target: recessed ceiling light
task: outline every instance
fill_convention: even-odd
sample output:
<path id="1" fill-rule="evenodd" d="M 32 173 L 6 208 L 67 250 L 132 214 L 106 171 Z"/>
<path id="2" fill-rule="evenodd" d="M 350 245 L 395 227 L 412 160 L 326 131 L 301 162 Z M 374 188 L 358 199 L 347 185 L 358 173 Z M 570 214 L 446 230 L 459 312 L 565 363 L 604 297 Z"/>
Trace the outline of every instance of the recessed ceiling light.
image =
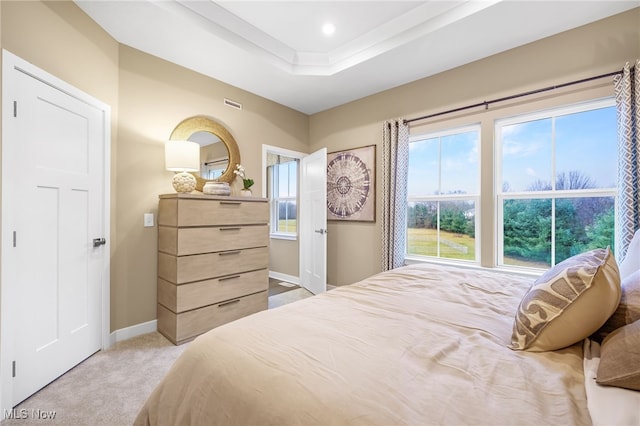
<path id="1" fill-rule="evenodd" d="M 336 30 L 335 26 L 331 23 L 325 23 L 322 28 L 322 32 L 327 36 L 331 36 L 335 31 Z"/>

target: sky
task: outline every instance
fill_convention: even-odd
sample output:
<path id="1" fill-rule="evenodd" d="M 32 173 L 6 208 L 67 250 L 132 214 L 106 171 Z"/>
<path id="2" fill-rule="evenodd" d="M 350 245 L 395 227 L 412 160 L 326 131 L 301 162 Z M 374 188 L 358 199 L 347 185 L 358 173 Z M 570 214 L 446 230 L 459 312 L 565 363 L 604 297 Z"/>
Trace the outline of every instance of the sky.
<path id="1" fill-rule="evenodd" d="M 554 119 L 548 118 L 502 126 L 503 147 L 497 160 L 503 164 L 501 184 L 507 181 L 510 191 L 525 191 L 537 180 L 551 183 L 553 176 L 554 150 L 556 173 L 577 171 L 590 178 L 597 188 L 610 188 L 615 186 L 617 172 L 616 117 L 615 106 L 558 116 Z M 448 135 L 410 143 L 409 166 L 409 196 L 432 195 L 438 190 L 445 194 L 456 191 L 468 193 L 479 193 L 479 130 L 455 135 Z M 442 169 L 438 168 L 438 156 L 441 155 Z"/>
<path id="2" fill-rule="evenodd" d="M 410 143 L 408 189 L 409 196 L 432 195 L 439 191 L 446 193 L 457 191 L 463 191 L 470 194 L 479 193 L 479 157 L 478 152 L 479 146 L 479 130 L 423 140 Z M 442 168 L 438 167 L 440 157 Z"/>
<path id="3" fill-rule="evenodd" d="M 295 197 L 297 193 L 297 161 L 290 161 L 280 165 L 280 171 L 281 175 L 279 180 L 278 197 Z"/>

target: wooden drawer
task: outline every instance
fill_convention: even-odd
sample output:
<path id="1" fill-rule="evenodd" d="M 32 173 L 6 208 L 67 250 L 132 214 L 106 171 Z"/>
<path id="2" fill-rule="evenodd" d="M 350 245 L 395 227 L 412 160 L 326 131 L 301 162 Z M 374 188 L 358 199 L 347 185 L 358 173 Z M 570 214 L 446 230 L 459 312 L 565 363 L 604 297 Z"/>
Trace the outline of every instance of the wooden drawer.
<path id="1" fill-rule="evenodd" d="M 263 291 L 268 290 L 268 270 L 265 269 L 203 281 L 179 285 L 174 284 L 160 278 L 158 282 L 158 302 L 173 312 L 178 313 L 225 301 Z"/>
<path id="2" fill-rule="evenodd" d="M 238 198 L 218 199 L 201 198 L 197 199 L 160 199 L 159 206 L 158 225 L 182 227 L 197 226 L 215 226 L 257 224 L 267 223 L 269 218 L 268 203 L 261 201 L 245 201 Z"/>
<path id="3" fill-rule="evenodd" d="M 234 226 L 194 228 L 180 228 L 164 226 L 158 226 L 158 247 L 159 251 L 179 256 L 241 249 L 267 246 L 269 241 L 269 229 L 267 224 L 262 225 Z"/>
<path id="4" fill-rule="evenodd" d="M 268 304 L 267 291 L 258 293 L 229 301 L 177 314 L 172 312 L 162 305 L 158 303 L 157 321 L 158 331 L 175 344 L 181 344 L 213 328 L 254 313 L 267 309 Z"/>
<path id="5" fill-rule="evenodd" d="M 262 247 L 242 250 L 236 250 L 179 257 L 164 253 L 158 253 L 158 276 L 172 283 L 179 284 L 205 280 L 264 268 L 268 266 L 268 247 Z"/>

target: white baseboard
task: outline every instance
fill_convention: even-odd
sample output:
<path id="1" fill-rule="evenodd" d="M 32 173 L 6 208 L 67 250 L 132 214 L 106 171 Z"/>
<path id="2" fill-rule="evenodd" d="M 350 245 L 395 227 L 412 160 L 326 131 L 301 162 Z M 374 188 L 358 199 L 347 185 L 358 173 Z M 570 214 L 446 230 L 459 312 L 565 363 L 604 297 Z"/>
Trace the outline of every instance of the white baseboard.
<path id="1" fill-rule="evenodd" d="M 157 320 L 154 320 L 117 330 L 110 334 L 110 345 L 141 335 L 157 331 Z M 299 277 L 294 276 L 271 271 L 269 271 L 269 277 L 282 281 L 284 281 L 299 285 Z"/>
<path id="2" fill-rule="evenodd" d="M 299 285 L 299 277 L 294 276 L 281 273 L 272 271 L 269 271 L 269 278 L 271 278 Z"/>
<path id="3" fill-rule="evenodd" d="M 157 331 L 157 320 L 154 320 L 117 330 L 111 333 L 110 338 L 110 344 L 112 345 L 115 343 L 135 337 L 140 335 L 149 333 Z"/>
<path id="4" fill-rule="evenodd" d="M 110 345 L 141 335 L 157 331 L 157 320 L 154 320 L 124 328 L 115 331 L 110 334 Z M 299 277 L 272 271 L 269 271 L 269 277 L 279 280 L 299 285 Z"/>
<path id="5" fill-rule="evenodd" d="M 271 278 L 295 284 L 299 286 L 300 282 L 299 277 L 294 276 L 281 273 L 272 271 L 269 271 L 269 278 Z M 329 283 L 327 283 L 327 288 L 331 287 L 334 288 L 339 286 L 332 285 Z"/>

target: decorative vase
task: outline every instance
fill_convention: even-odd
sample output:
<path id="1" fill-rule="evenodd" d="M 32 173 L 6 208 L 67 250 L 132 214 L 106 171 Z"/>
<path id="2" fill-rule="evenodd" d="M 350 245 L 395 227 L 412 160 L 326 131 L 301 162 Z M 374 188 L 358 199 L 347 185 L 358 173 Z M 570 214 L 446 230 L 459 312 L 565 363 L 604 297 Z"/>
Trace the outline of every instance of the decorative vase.
<path id="1" fill-rule="evenodd" d="M 224 182 L 209 181 L 205 183 L 202 191 L 204 194 L 215 195 L 223 195 L 227 196 L 230 195 L 230 187 L 228 183 Z"/>
<path id="2" fill-rule="evenodd" d="M 250 189 L 241 189 L 240 194 L 241 196 L 245 196 L 248 197 L 252 196 L 252 193 Z"/>

